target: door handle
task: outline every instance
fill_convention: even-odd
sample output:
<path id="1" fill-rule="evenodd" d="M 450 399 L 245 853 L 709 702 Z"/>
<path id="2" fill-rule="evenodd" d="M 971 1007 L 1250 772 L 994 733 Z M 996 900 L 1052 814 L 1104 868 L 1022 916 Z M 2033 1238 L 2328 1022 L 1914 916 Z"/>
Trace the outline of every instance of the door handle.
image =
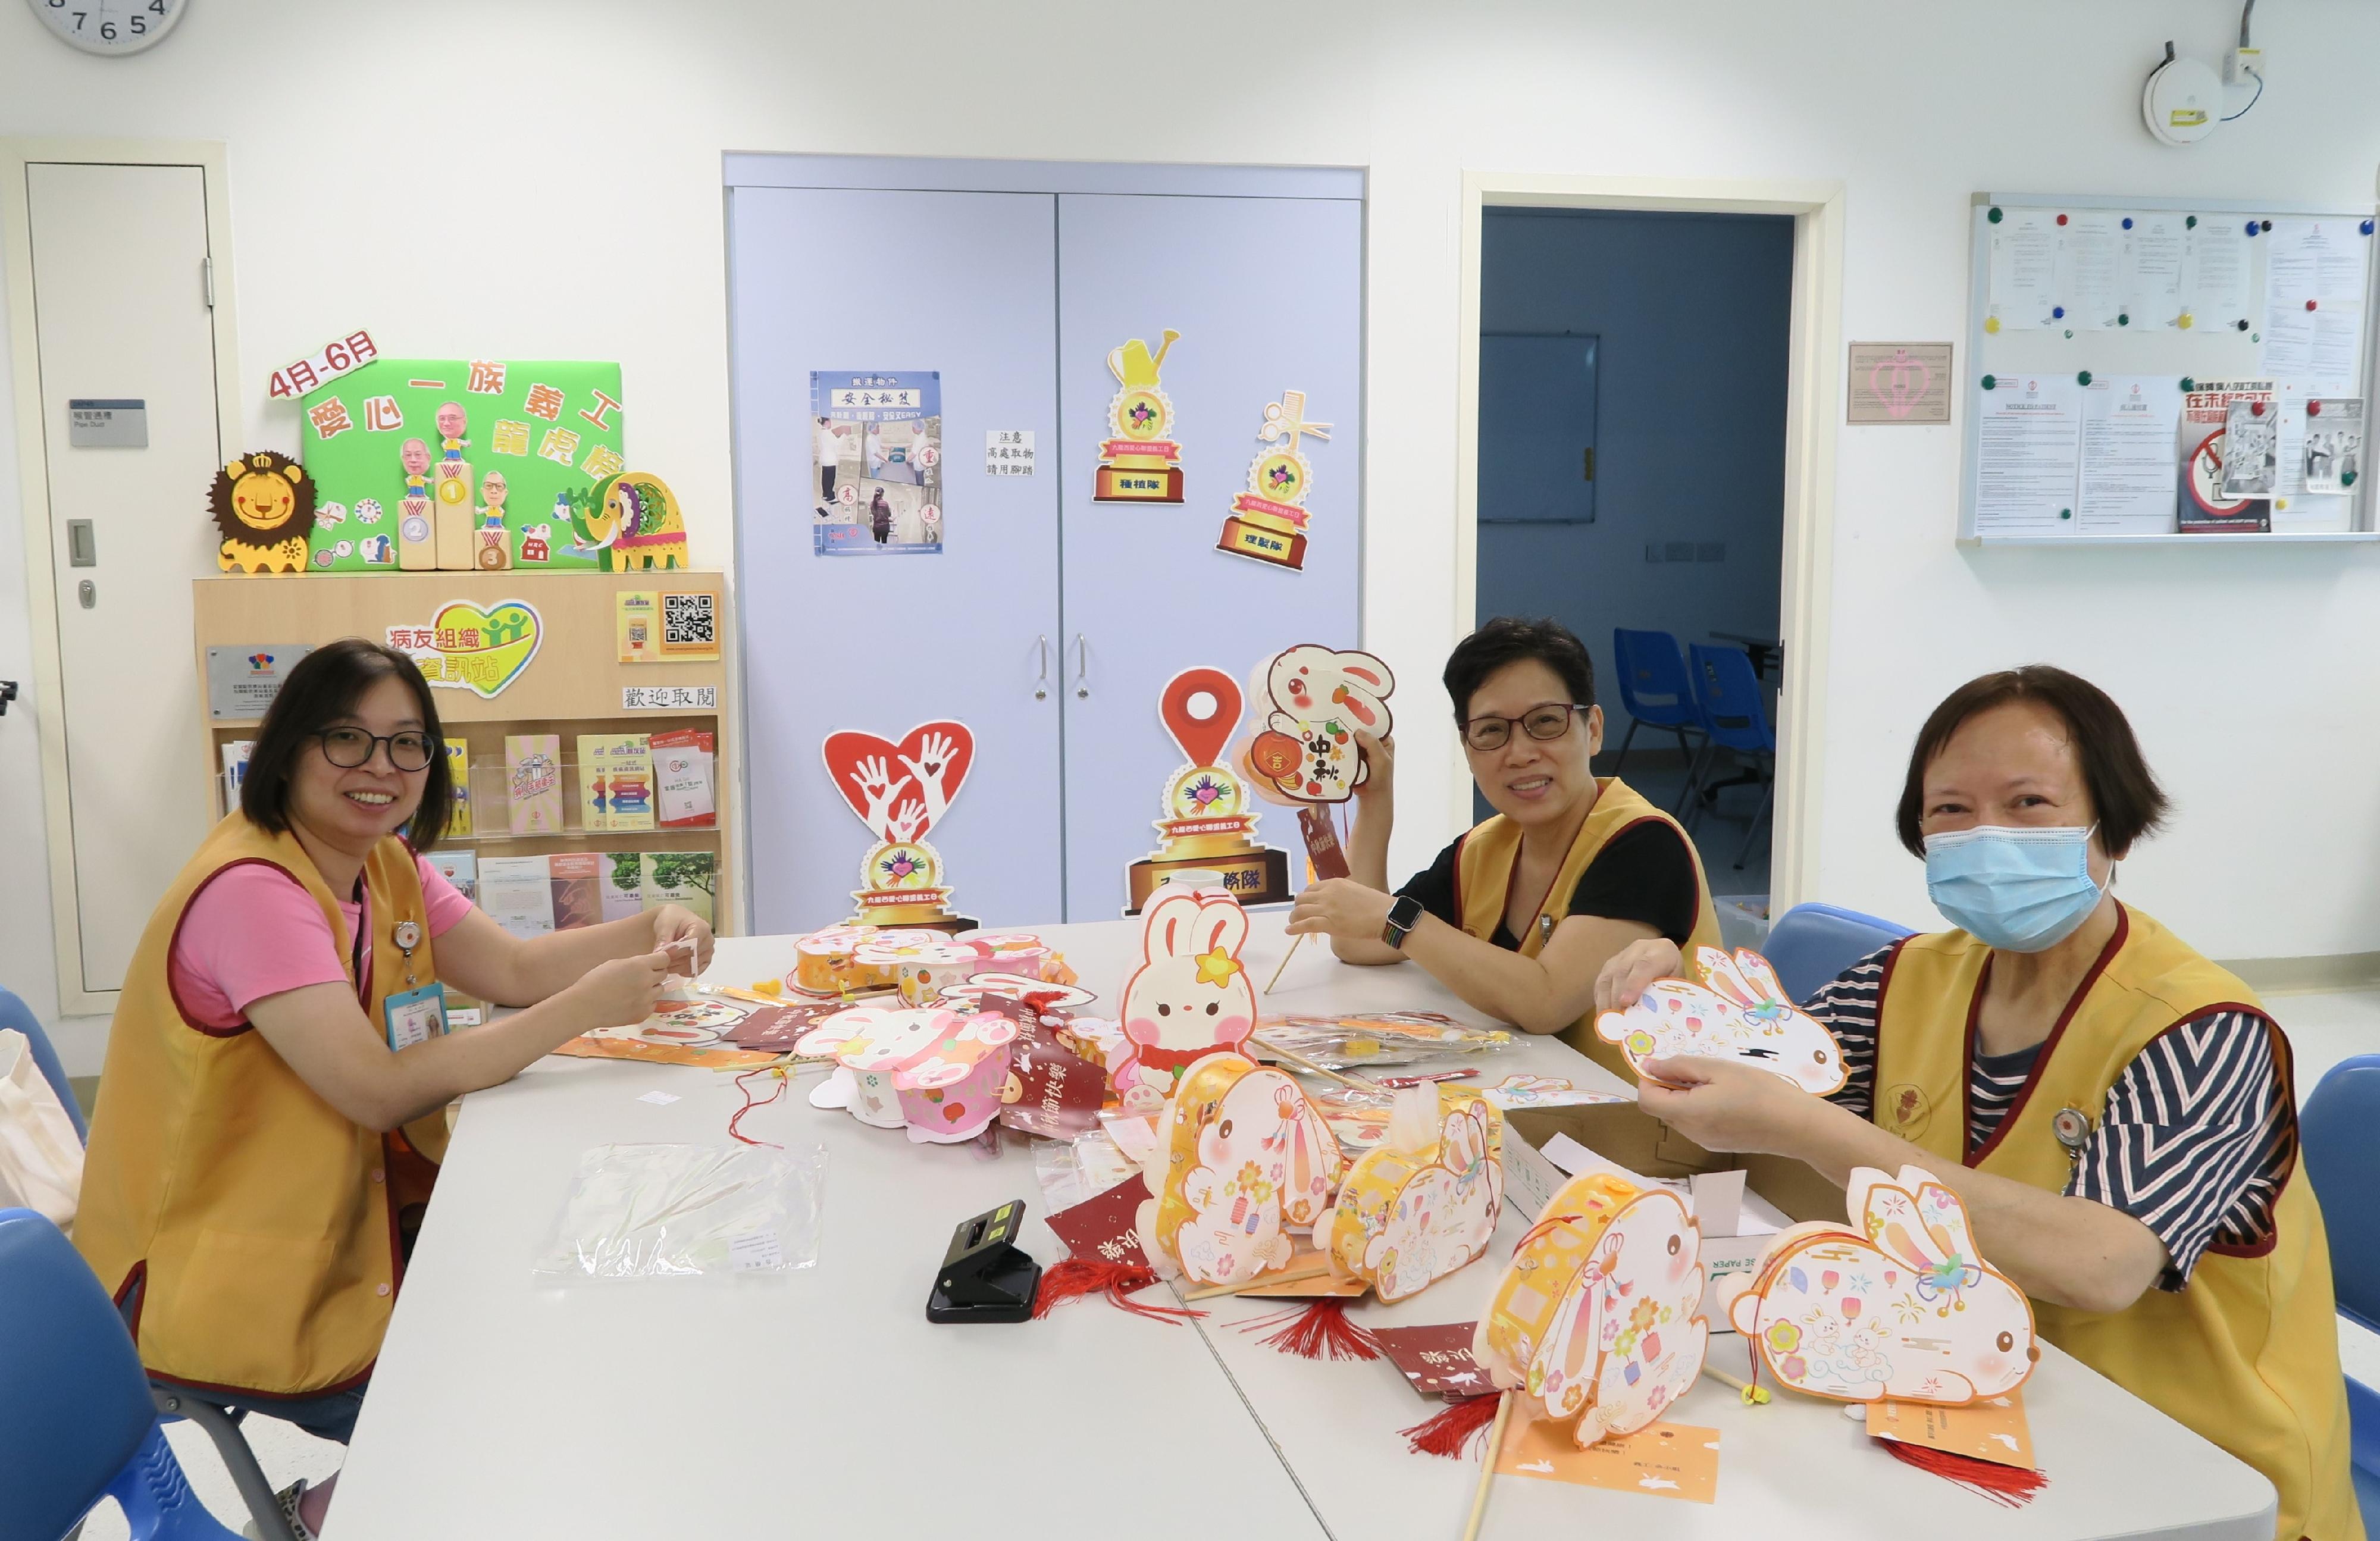
<path id="1" fill-rule="evenodd" d="M 1078 651 L 1078 666 L 1075 686 L 1075 693 L 1078 698 L 1088 698 L 1090 692 L 1087 682 L 1087 645 L 1084 634 L 1078 633 L 1075 641 Z"/>
<path id="2" fill-rule="evenodd" d="M 69 564 L 76 567 L 96 566 L 95 537 L 92 521 L 87 518 L 67 520 L 67 528 Z"/>
<path id="3" fill-rule="evenodd" d="M 1046 700 L 1049 695 L 1048 688 L 1050 653 L 1048 637 L 1044 634 L 1037 637 L 1039 662 L 1034 698 L 1038 700 Z"/>
<path id="4" fill-rule="evenodd" d="M 96 596 L 95 584 L 91 579 L 82 579 L 78 586 L 78 595 L 80 607 L 86 610 L 95 609 Z"/>

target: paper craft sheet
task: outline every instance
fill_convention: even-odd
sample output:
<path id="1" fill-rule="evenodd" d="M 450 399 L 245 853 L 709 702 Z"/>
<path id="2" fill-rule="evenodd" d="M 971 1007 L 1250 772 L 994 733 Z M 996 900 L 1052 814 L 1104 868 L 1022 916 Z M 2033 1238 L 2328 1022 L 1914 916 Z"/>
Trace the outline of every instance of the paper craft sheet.
<path id="1" fill-rule="evenodd" d="M 1147 1266 L 1148 1261 L 1135 1232 L 1139 1207 L 1150 1197 L 1143 1177 L 1138 1172 L 1088 1200 L 1048 1216 L 1045 1223 L 1075 1256 L 1089 1260 Z"/>
<path id="2" fill-rule="evenodd" d="M 1597 1036 L 1616 1045 L 1641 1077 L 1645 1061 L 1675 1056 L 1704 1056 L 1732 1059 L 1770 1072 L 1817 1096 L 1839 1090 L 1848 1078 L 1841 1050 L 1829 1030 L 1791 1002 L 1766 959 L 1748 950 L 1726 951 L 1703 945 L 1696 949 L 1694 962 L 1705 982 L 1657 979 L 1627 1011 L 1600 1013 L 1595 1021 Z"/>
<path id="3" fill-rule="evenodd" d="M 1475 1321 L 1419 1327 L 1370 1329 L 1372 1336 L 1418 1394 L 1452 1400 L 1480 1394 L 1491 1389 L 1488 1377 L 1473 1358 L 1472 1346 L 1476 1326 Z"/>
<path id="4" fill-rule="evenodd" d="M 1885 1401 L 1870 1403 L 1865 1410 L 1865 1427 L 1870 1436 L 1944 1450 L 1991 1462 L 2028 1470 L 2037 1469 L 2020 1391 L 1957 1407 Z"/>
<path id="5" fill-rule="evenodd" d="M 1706 1503 L 1715 1502 L 1718 1475 L 1720 1432 L 1715 1429 L 1662 1423 L 1583 1449 L 1574 1446 L 1559 1425 L 1533 1421 L 1508 1431 L 1496 1468 L 1499 1474 L 1536 1477 L 1617 1491 Z"/>

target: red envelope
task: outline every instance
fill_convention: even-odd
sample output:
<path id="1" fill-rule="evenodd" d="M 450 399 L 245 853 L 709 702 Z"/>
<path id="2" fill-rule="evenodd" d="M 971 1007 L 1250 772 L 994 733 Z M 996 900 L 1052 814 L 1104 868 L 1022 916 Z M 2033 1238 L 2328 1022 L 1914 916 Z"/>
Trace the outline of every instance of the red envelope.
<path id="1" fill-rule="evenodd" d="M 1056 1024 L 1066 1020 L 1056 1013 L 1037 1013 L 1016 1002 L 986 996 L 983 1010 L 1009 1016 L 1019 1024 L 1018 1035 L 1012 1042 L 1010 1073 L 1001 1093 L 1004 1106 L 998 1119 L 1007 1126 L 1046 1138 L 1069 1138 L 1095 1128 L 1110 1086 L 1105 1067 L 1078 1055 L 1060 1042 Z"/>
<path id="2" fill-rule="evenodd" d="M 812 1004 L 759 1006 L 723 1035 L 724 1040 L 740 1048 L 783 1053 L 791 1051 L 797 1037 L 828 1016 L 844 1008 L 841 1002 Z"/>
<path id="3" fill-rule="evenodd" d="M 1136 1221 L 1140 1206 L 1150 1197 L 1143 1179 L 1136 1174 L 1087 1201 L 1049 1216 L 1046 1222 L 1075 1256 L 1092 1261 L 1110 1261 L 1147 1267 L 1148 1263 L 1136 1237 Z"/>
<path id="4" fill-rule="evenodd" d="M 1317 880 L 1344 879 L 1351 876 L 1351 869 L 1327 808 L 1321 806 L 1304 805 L 1297 811 L 1300 829 Z"/>
<path id="5" fill-rule="evenodd" d="M 1486 1393 L 1495 1389 L 1472 1356 L 1475 1322 L 1416 1327 L 1372 1329 L 1374 1338 L 1420 1394 L 1453 1399 Z"/>

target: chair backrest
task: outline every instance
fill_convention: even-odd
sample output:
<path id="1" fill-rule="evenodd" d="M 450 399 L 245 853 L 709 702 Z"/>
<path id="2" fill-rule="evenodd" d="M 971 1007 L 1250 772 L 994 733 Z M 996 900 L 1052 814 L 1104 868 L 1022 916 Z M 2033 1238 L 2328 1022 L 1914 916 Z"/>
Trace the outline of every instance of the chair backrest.
<path id="1" fill-rule="evenodd" d="M 1690 675 L 1705 727 L 1713 742 L 1723 746 L 1748 752 L 1774 753 L 1775 746 L 1759 680 L 1747 654 L 1738 648 L 1696 644 L 1692 645 Z"/>
<path id="2" fill-rule="evenodd" d="M 2338 1309 L 2368 1329 L 2380 1331 L 2380 1142 L 2373 1133 L 2380 1124 L 2380 1053 L 2348 1058 L 2332 1068 L 2302 1103 L 2300 1113 L 2301 1158 L 2325 1216 Z"/>
<path id="3" fill-rule="evenodd" d="M 1700 717 L 1678 640 L 1670 632 L 1615 629 L 1614 637 L 1619 691 L 1622 705 L 1633 719 L 1656 727 L 1700 726 Z"/>
<path id="4" fill-rule="evenodd" d="M 131 1339 L 103 1285 L 55 1226 L 30 1209 L 0 1209 L 0 1538 L 62 1536 L 83 1515 L 134 1456 L 157 1423 L 149 1384 Z"/>
<path id="5" fill-rule="evenodd" d="M 0 1030 L 12 1029 L 24 1033 L 30 1041 L 34 1063 L 56 1093 L 79 1139 L 88 1140 L 88 1127 L 62 1064 L 42 1025 L 23 1001 L 13 993 L 0 988 Z"/>
<path id="6" fill-rule="evenodd" d="M 1913 934 L 1911 928 L 1865 914 L 1824 904 L 1805 903 L 1793 907 L 1774 922 L 1762 949 L 1791 1000 L 1804 1004 L 1820 989 L 1863 958 L 1893 940 Z"/>

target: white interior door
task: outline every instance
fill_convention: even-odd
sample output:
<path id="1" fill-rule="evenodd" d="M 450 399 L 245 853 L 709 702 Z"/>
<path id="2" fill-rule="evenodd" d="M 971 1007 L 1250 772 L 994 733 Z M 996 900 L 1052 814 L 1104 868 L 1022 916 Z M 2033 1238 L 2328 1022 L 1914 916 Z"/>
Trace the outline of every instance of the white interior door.
<path id="1" fill-rule="evenodd" d="M 870 837 L 824 772 L 820 745 L 832 731 L 863 729 L 892 741 L 929 720 L 956 719 L 975 732 L 975 759 L 961 790 L 926 837 L 943 859 L 953 908 L 996 928 L 1052 920 L 1061 906 L 1056 475 L 1045 459 L 1032 476 L 988 476 L 980 456 L 989 431 L 1026 431 L 1045 457 L 1056 439 L 1054 204 L 1049 194 L 737 186 L 731 194 L 731 301 L 741 617 L 753 930 L 761 934 L 809 930 L 848 916 Z M 940 554 L 814 555 L 810 371 L 939 371 L 946 473 Z"/>
<path id="2" fill-rule="evenodd" d="M 1183 758 L 1158 715 L 1163 686 L 1184 668 L 1212 664 L 1244 680 L 1258 659 L 1299 642 L 1359 645 L 1361 402 L 1362 200 L 1343 198 L 1074 194 L 1060 198 L 1060 312 L 1062 344 L 1067 919 L 1112 918 L 1127 903 L 1126 866 L 1150 853 L 1166 781 Z M 1181 334 L 1160 365 L 1160 386 L 1173 406 L 1184 485 L 1181 504 L 1093 502 L 1096 471 L 1117 381 L 1107 364 L 1110 350 L 1135 338 L 1156 350 L 1166 329 Z M 1307 420 L 1331 424 L 1329 441 L 1304 440 L 1311 468 L 1308 545 L 1301 572 L 1216 550 L 1235 495 L 1247 491 L 1265 406 L 1303 391 Z M 1261 803 L 1263 842 L 1290 852 L 1293 883 L 1302 882 L 1304 852 L 1290 811 Z M 1430 710 L 1427 680 L 1398 699 Z"/>
<path id="3" fill-rule="evenodd" d="M 204 272 L 210 239 L 203 166 L 49 164 L 26 167 L 39 392 L 56 610 L 75 902 L 82 990 L 116 991 L 154 904 L 205 833 L 212 810 L 195 763 L 203 708 L 192 687 L 190 580 L 214 570 L 215 542 L 201 494 L 231 447 L 220 443 L 213 331 Z M 145 404 L 147 447 L 78 447 L 71 442 L 69 404 L 79 399 Z M 69 539 L 69 522 L 87 520 L 90 537 Z"/>

